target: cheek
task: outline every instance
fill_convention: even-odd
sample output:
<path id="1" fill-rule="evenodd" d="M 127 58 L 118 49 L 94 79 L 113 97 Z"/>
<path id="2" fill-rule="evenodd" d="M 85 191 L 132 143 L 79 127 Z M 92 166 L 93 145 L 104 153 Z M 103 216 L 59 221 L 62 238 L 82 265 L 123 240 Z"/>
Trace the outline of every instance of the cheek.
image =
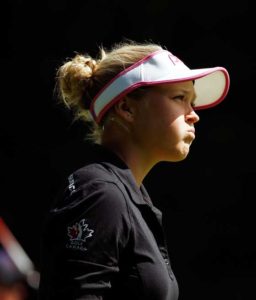
<path id="1" fill-rule="evenodd" d="M 171 126 L 173 132 L 176 132 L 177 135 L 181 135 L 183 134 L 184 122 L 184 116 L 179 116 L 175 118 L 170 125 L 170 128 Z"/>
<path id="2" fill-rule="evenodd" d="M 134 125 L 136 126 L 137 130 L 145 134 L 150 134 L 150 131 L 154 135 L 161 135 L 165 134 L 179 137 L 180 134 L 182 134 L 182 128 L 184 125 L 184 117 L 181 111 L 176 107 L 175 103 L 171 103 L 169 99 L 153 99 L 156 101 L 145 101 L 137 112 Z"/>
<path id="3" fill-rule="evenodd" d="M 182 132 L 182 129 L 184 125 L 184 119 L 183 115 L 179 114 L 174 111 L 166 110 L 166 111 L 162 113 L 162 118 L 159 118 L 159 126 L 164 130 L 168 131 L 175 136 L 175 135 L 179 136 Z"/>

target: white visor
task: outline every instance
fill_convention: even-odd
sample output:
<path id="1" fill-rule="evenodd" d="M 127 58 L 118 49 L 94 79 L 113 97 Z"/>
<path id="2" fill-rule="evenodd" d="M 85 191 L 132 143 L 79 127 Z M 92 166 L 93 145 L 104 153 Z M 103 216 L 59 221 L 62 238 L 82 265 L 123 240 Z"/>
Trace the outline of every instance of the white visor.
<path id="1" fill-rule="evenodd" d="M 216 105 L 224 99 L 229 89 L 230 81 L 228 71 L 222 67 L 218 67 L 198 69 L 191 70 L 178 58 L 168 51 L 164 50 L 159 50 L 152 53 L 136 63 L 121 72 L 115 77 L 96 95 L 91 104 L 90 111 L 94 119 L 99 123 L 106 111 L 125 95 L 139 87 L 144 86 L 166 83 L 178 83 L 176 82 L 195 80 L 194 86 L 196 94 L 195 104 L 194 109 L 205 109 Z"/>

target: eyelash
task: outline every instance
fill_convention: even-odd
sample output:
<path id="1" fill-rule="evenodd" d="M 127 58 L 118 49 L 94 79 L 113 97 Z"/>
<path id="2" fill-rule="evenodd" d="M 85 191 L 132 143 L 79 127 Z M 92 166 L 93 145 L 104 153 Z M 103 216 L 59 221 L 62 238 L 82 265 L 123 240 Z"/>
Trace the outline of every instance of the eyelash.
<path id="1" fill-rule="evenodd" d="M 174 96 L 173 99 L 175 100 L 179 100 L 183 101 L 187 98 L 183 95 L 176 95 L 178 96 Z M 194 103 L 191 103 L 191 106 L 192 108 L 196 106 L 195 105 Z"/>
<path id="2" fill-rule="evenodd" d="M 176 95 L 178 96 L 174 96 L 173 99 L 176 100 L 184 100 L 185 98 L 185 96 L 183 95 Z"/>

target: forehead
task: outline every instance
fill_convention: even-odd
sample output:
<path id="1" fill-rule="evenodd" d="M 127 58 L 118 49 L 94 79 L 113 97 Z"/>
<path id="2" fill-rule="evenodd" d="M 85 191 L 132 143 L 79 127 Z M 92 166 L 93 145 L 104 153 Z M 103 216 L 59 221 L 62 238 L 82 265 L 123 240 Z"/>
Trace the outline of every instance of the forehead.
<path id="1" fill-rule="evenodd" d="M 164 92 L 182 92 L 190 94 L 195 94 L 195 91 L 193 81 L 183 81 L 185 82 L 171 83 L 167 83 L 156 85 L 154 87 L 156 90 Z"/>

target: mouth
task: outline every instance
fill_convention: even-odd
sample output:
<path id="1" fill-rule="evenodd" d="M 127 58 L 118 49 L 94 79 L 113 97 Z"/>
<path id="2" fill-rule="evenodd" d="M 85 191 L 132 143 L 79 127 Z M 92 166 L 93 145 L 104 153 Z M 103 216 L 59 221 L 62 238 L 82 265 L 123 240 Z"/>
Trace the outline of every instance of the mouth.
<path id="1" fill-rule="evenodd" d="M 191 128 L 187 131 L 189 132 L 193 132 L 191 133 L 195 134 L 195 128 L 194 127 L 189 127 Z"/>
<path id="2" fill-rule="evenodd" d="M 188 132 L 187 130 L 186 139 L 186 140 L 190 142 L 191 143 L 195 138 L 195 130 L 189 130 Z"/>
<path id="3" fill-rule="evenodd" d="M 194 140 L 195 136 L 195 128 L 191 127 L 193 128 L 191 128 L 187 131 L 188 135 L 193 137 Z"/>
<path id="4" fill-rule="evenodd" d="M 188 134 L 191 135 L 195 137 L 195 132 L 193 131 L 188 131 Z"/>

